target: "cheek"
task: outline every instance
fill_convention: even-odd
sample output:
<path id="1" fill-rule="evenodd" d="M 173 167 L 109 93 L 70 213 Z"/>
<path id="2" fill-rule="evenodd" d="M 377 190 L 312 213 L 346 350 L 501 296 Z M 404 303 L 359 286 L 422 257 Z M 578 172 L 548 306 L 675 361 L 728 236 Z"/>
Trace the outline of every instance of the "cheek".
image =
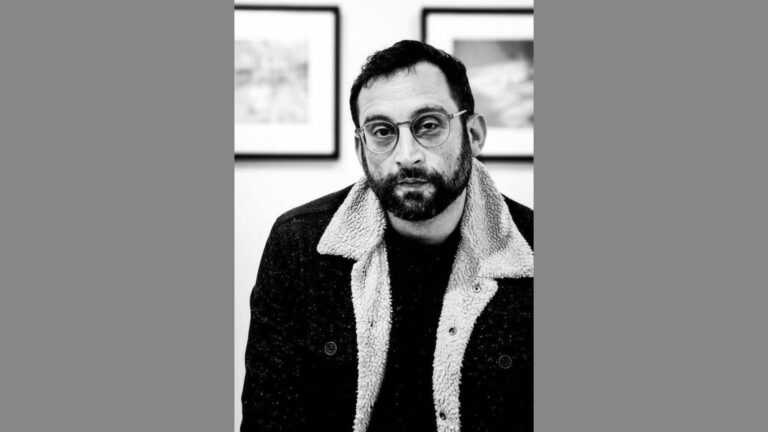
<path id="1" fill-rule="evenodd" d="M 460 153 L 453 147 L 446 147 L 443 151 L 434 153 L 429 164 L 432 169 L 443 174 L 444 175 L 456 169 L 458 165 Z"/>
<path id="2" fill-rule="evenodd" d="M 376 178 L 381 178 L 389 173 L 391 170 L 392 163 L 389 161 L 390 157 L 371 154 L 367 155 L 367 161 L 368 169 L 371 175 Z"/>

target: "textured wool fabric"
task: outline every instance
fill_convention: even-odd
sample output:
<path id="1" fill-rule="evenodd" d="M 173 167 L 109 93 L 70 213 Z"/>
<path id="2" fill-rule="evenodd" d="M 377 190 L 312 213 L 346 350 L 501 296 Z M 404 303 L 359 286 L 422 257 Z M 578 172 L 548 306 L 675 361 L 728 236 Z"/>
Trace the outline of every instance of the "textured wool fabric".
<path id="1" fill-rule="evenodd" d="M 388 348 L 399 341 L 390 339 L 391 309 L 389 266 L 383 240 L 387 220 L 375 197 L 362 179 L 355 185 L 292 210 L 277 219 L 267 242 L 251 300 L 251 322 L 246 351 L 246 376 L 243 392 L 243 431 L 366 430 L 382 382 Z M 483 166 L 474 160 L 465 209 L 460 224 L 461 238 L 443 301 L 435 342 L 432 383 L 435 420 L 439 431 L 532 431 L 533 291 L 533 211 L 500 195 Z"/>

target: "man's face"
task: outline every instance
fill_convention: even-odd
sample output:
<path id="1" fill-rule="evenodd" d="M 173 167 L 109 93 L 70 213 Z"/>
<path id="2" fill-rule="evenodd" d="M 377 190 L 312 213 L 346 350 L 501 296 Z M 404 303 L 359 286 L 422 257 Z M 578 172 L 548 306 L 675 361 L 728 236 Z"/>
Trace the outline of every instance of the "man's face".
<path id="1" fill-rule="evenodd" d="M 444 143 L 436 147 L 425 148 L 416 141 L 406 125 L 400 126 L 398 143 L 392 151 L 382 154 L 371 153 L 361 145 L 361 160 L 369 185 L 385 209 L 401 219 L 412 221 L 427 220 L 440 213 L 460 195 L 466 186 L 471 170 L 472 153 L 467 136 L 458 117 L 451 120 L 450 135 Z M 383 118 L 393 123 L 411 121 L 418 111 L 428 108 L 449 114 L 460 111 L 450 95 L 450 90 L 443 74 L 437 67 L 429 63 L 417 63 L 412 71 L 405 69 L 388 78 L 378 77 L 369 88 L 363 87 L 358 98 L 360 124 L 363 125 L 373 118 Z"/>

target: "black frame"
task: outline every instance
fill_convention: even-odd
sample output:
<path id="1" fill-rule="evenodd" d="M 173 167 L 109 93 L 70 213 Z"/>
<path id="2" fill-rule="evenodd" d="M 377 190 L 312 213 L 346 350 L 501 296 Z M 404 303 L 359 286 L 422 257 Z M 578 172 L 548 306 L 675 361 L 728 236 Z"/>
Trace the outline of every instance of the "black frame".
<path id="1" fill-rule="evenodd" d="M 334 121 L 333 152 L 328 154 L 311 154 L 291 153 L 287 154 L 273 153 L 266 154 L 258 153 L 235 153 L 234 157 L 236 161 L 259 160 L 334 160 L 339 158 L 340 124 L 339 112 L 340 106 L 339 94 L 340 82 L 340 12 L 338 6 L 295 6 L 273 5 L 250 5 L 234 4 L 235 11 L 241 10 L 264 11 L 319 12 L 330 12 L 334 17 L 334 53 L 335 57 L 334 66 L 334 82 L 333 99 Z"/>
<path id="2" fill-rule="evenodd" d="M 505 14 L 534 15 L 534 8 L 423 8 L 421 16 L 421 41 L 427 43 L 426 39 L 427 29 L 427 18 L 429 14 Z M 482 161 L 506 161 L 529 162 L 533 162 L 535 156 L 485 156 L 481 153 L 477 158 Z"/>

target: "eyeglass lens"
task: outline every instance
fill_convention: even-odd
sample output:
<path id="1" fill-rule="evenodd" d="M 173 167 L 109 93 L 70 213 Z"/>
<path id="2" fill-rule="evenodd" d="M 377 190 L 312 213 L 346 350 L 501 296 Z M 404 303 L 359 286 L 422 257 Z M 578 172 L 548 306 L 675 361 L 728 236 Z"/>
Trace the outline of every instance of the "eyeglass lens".
<path id="1" fill-rule="evenodd" d="M 411 121 L 410 126 L 411 133 L 420 144 L 427 147 L 433 147 L 441 144 L 446 140 L 449 135 L 450 129 L 450 122 L 448 116 L 441 113 L 427 113 L 417 117 Z M 383 121 L 376 121 L 365 124 L 363 128 L 365 136 L 365 141 L 370 150 L 378 152 L 385 151 L 389 149 L 397 143 L 399 134 L 399 130 L 397 126 L 389 122 Z"/>

